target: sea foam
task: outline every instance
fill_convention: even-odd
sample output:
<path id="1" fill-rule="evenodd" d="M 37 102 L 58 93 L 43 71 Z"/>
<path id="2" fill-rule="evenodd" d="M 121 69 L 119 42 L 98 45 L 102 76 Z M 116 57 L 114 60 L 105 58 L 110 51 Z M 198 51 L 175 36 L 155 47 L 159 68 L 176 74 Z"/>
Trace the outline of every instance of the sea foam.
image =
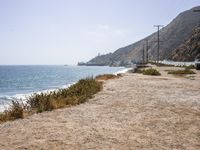
<path id="1" fill-rule="evenodd" d="M 27 99 L 31 96 L 35 94 L 39 94 L 43 93 L 47 94 L 51 92 L 57 91 L 61 89 L 65 89 L 70 87 L 72 85 L 76 83 L 77 82 L 73 82 L 73 83 L 61 86 L 60 88 L 52 89 L 45 90 L 32 92 L 24 94 L 17 94 L 10 96 L 6 95 L 0 96 L 0 112 L 2 112 L 7 109 L 8 109 L 12 101 L 20 101 L 24 103 L 26 103 Z"/>
<path id="2" fill-rule="evenodd" d="M 127 71 L 134 69 L 132 68 L 125 68 L 125 69 L 115 72 L 114 75 L 125 73 L 129 72 Z"/>

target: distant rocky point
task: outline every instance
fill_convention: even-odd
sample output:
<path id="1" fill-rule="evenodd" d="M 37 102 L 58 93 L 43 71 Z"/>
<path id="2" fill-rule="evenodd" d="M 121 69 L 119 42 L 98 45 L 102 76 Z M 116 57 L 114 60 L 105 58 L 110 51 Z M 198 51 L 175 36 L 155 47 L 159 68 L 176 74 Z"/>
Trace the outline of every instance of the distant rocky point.
<path id="1" fill-rule="evenodd" d="M 88 63 L 82 62 L 78 62 L 78 66 L 106 66 L 104 65 L 92 63 L 86 62 Z"/>

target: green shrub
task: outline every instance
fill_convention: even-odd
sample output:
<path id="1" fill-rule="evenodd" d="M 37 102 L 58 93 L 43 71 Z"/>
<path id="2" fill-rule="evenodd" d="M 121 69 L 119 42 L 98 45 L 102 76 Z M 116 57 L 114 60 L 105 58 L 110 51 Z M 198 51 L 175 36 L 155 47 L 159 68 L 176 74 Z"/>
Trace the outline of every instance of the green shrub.
<path id="1" fill-rule="evenodd" d="M 12 118 L 13 116 L 13 119 L 23 118 L 23 112 L 24 108 L 22 104 L 21 104 L 17 101 L 12 101 L 11 107 L 9 111 L 9 112 L 11 116 Z"/>
<path id="2" fill-rule="evenodd" d="M 96 80 L 106 80 L 118 78 L 120 77 L 120 75 L 108 74 L 104 74 L 102 75 L 98 75 L 96 78 Z"/>
<path id="3" fill-rule="evenodd" d="M 88 79 L 83 79 L 78 81 L 78 82 L 67 89 L 60 89 L 60 90 L 56 92 L 51 92 L 50 94 L 46 94 L 40 93 L 42 94 L 36 94 L 30 97 L 27 101 L 28 105 L 29 105 L 31 110 L 38 112 L 49 111 L 53 109 L 59 108 L 63 107 L 67 105 L 74 105 L 79 104 L 84 102 L 89 98 L 90 98 L 96 93 L 101 90 L 102 86 L 101 84 L 92 78 L 86 78 Z"/>
<path id="4" fill-rule="evenodd" d="M 20 119 L 18 118 L 23 118 L 24 107 L 22 103 L 21 105 L 18 101 L 12 101 L 12 102 L 9 109 L 4 111 L 1 115 L 0 113 L 0 123 L 3 122 L 11 120 Z"/>
<path id="5" fill-rule="evenodd" d="M 140 68 L 136 68 L 135 71 L 135 73 L 143 73 L 143 70 L 145 69 Z"/>
<path id="6" fill-rule="evenodd" d="M 185 67 L 187 69 L 195 69 L 195 66 L 194 65 L 190 65 Z"/>
<path id="7" fill-rule="evenodd" d="M 90 78 L 86 78 L 88 79 L 84 79 L 80 80 L 75 84 L 66 89 L 60 89 L 60 90 L 48 93 L 34 94 L 28 98 L 27 102 L 26 100 L 26 105 L 22 104 L 17 101 L 13 101 L 9 109 L 0 114 L 0 122 L 4 122 L 9 120 L 13 120 L 24 117 L 24 113 L 27 114 L 39 113 L 45 111 L 51 111 L 51 110 L 60 108 L 65 107 L 68 105 L 76 105 L 85 102 L 95 94 L 102 89 L 102 83 L 95 80 L 96 79 Z"/>
<path id="8" fill-rule="evenodd" d="M 159 71 L 155 69 L 151 68 L 147 69 L 145 69 L 142 71 L 143 75 L 150 75 L 157 76 L 161 75 Z"/>
<path id="9" fill-rule="evenodd" d="M 27 103 L 30 109 L 35 110 L 36 110 L 36 112 L 50 111 L 51 110 L 54 108 L 52 104 L 54 104 L 51 102 L 53 102 L 51 98 L 51 92 L 50 94 L 46 94 L 42 93 L 40 94 L 35 94 L 29 97 L 29 100 L 28 98 Z"/>
<path id="10" fill-rule="evenodd" d="M 179 70 L 170 70 L 169 69 L 168 74 L 183 75 L 190 74 L 195 74 L 195 72 L 191 70 L 186 68 L 187 69 Z"/>

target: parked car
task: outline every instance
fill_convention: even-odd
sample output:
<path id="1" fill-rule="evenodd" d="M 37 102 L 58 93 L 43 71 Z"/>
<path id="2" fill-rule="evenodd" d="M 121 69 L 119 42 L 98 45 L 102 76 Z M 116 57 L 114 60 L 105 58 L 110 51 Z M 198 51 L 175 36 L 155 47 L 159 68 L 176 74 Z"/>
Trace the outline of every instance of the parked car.
<path id="1" fill-rule="evenodd" d="M 196 59 L 195 62 L 195 66 L 196 70 L 200 70 L 200 59 Z"/>

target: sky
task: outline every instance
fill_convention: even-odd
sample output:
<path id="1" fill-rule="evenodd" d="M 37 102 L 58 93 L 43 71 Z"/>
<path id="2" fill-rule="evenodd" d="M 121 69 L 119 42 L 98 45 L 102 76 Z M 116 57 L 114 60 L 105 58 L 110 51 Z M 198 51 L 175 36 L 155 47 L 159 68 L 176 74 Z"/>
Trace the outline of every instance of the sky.
<path id="1" fill-rule="evenodd" d="M 200 5 L 200 0 L 0 0 L 0 65 L 58 65 L 62 64 L 75 65 L 81 61 L 87 61 L 98 55 L 98 53 L 103 54 L 113 52 L 119 48 L 133 43 L 156 31 L 153 25 L 158 24 L 166 25 L 176 17 L 180 13 L 193 7 Z"/>

